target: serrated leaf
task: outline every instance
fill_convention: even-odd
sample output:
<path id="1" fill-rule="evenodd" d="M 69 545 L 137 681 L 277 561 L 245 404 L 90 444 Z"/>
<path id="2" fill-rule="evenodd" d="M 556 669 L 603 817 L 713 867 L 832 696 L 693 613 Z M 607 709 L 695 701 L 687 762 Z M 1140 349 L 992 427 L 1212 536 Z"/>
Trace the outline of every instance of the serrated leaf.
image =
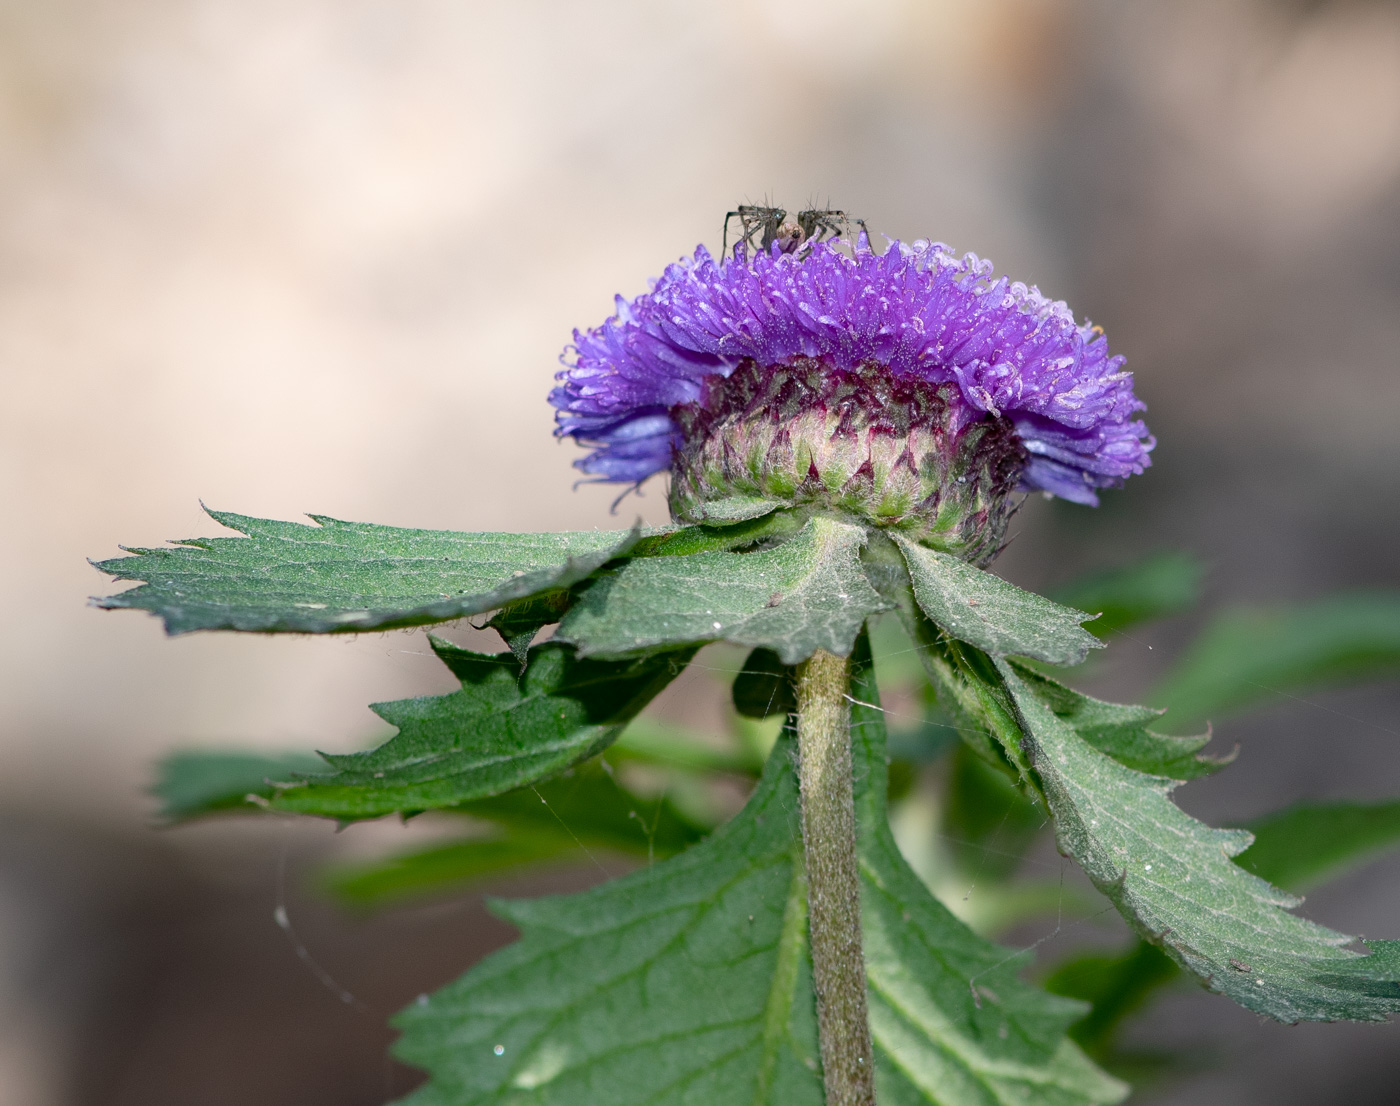
<path id="1" fill-rule="evenodd" d="M 268 801 L 275 791 L 274 781 L 285 781 L 327 770 L 325 762 L 313 752 L 270 754 L 233 750 L 188 750 L 167 755 L 159 762 L 156 780 L 150 789 L 160 802 L 159 816 L 166 821 L 179 822 L 206 815 L 234 811 L 255 811 L 261 808 L 248 800 L 250 795 Z"/>
<path id="2" fill-rule="evenodd" d="M 917 603 L 924 613 L 950 637 L 968 643 L 994 656 L 1022 655 L 1062 666 L 1081 663 L 1091 648 L 1102 648 L 1102 642 L 1079 625 L 1092 617 L 1024 590 L 948 554 L 921 546 L 901 535 L 893 535 L 908 567 Z"/>
<path id="3" fill-rule="evenodd" d="M 525 789 L 456 806 L 452 812 L 493 824 L 497 836 L 471 838 L 380 860 L 335 865 L 323 881 L 350 906 L 370 907 L 418 894 L 435 893 L 487 875 L 566 856 L 576 861 L 593 848 L 644 856 L 669 857 L 701 839 L 712 826 L 695 823 L 666 798 L 643 798 L 626 791 L 597 760 Z M 265 811 L 280 784 L 328 769 L 324 759 L 313 753 L 258 754 L 254 752 L 187 750 L 162 759 L 152 791 L 162 802 L 162 816 L 173 823 L 205 815 Z M 248 802 L 250 794 L 264 802 Z"/>
<path id="4" fill-rule="evenodd" d="M 1074 857 L 1135 928 L 1209 986 L 1254 1011 L 1285 1021 L 1346 1019 L 1379 1020 L 1400 1009 L 1400 976 L 1386 976 L 1383 964 L 1343 948 L 1355 940 L 1287 912 L 1299 901 L 1230 861 L 1251 843 L 1246 831 L 1212 829 L 1182 812 L 1168 797 L 1178 782 L 1133 771 L 1094 748 L 1034 694 L 1011 665 L 999 660 L 998 667 L 1023 731 L 1023 744 L 1051 806 L 1061 851 Z"/>
<path id="5" fill-rule="evenodd" d="M 395 528 L 312 516 L 317 525 L 257 519 L 226 512 L 208 511 L 216 521 L 246 536 L 182 540 L 175 548 L 129 550 L 135 555 L 103 561 L 95 566 L 119 579 L 145 581 L 140 587 L 93 601 L 98 607 L 143 609 L 161 616 L 170 634 L 211 629 L 269 632 L 356 632 L 441 622 L 498 608 L 513 600 L 576 583 L 637 544 L 641 530 L 535 534 L 465 533 Z"/>
<path id="6" fill-rule="evenodd" d="M 463 684 L 459 692 L 372 705 L 372 709 L 400 732 L 371 752 L 325 756 L 334 771 L 279 790 L 272 800 L 273 808 L 348 820 L 453 807 L 545 779 L 606 748 L 631 718 L 685 666 L 691 654 L 687 650 L 622 661 L 579 659 L 567 645 L 552 641 L 531 650 L 524 672 L 512 654 L 481 655 L 433 637 L 432 648 Z"/>
<path id="7" fill-rule="evenodd" d="M 409 898 L 455 892 L 484 877 L 552 861 L 592 862 L 594 849 L 662 860 L 701 840 L 710 827 L 698 825 L 683 815 L 667 798 L 645 799 L 624 790 L 600 761 L 593 761 L 558 777 L 518 791 L 466 804 L 458 811 L 495 824 L 497 836 L 471 838 L 385 858 L 337 865 L 325 872 L 322 882 L 346 904 L 362 909 L 375 908 Z"/>
<path id="8" fill-rule="evenodd" d="M 814 1011 L 793 1008 L 803 962 L 801 897 L 793 892 L 793 816 L 775 785 L 786 765 L 775 769 L 741 816 L 714 837 L 677 858 L 578 896 L 492 904 L 496 913 L 523 929 L 520 941 L 476 966 L 466 977 L 402 1012 L 395 1021 L 405 1032 L 395 1051 L 402 1059 L 430 1070 L 432 1081 L 410 1101 L 459 1105 L 508 1101 L 607 1106 L 635 1103 L 758 1101 L 760 1080 L 782 1091 L 782 1102 L 821 1103 L 821 1092 L 811 1070 L 816 1058 Z"/>
<path id="9" fill-rule="evenodd" d="M 1060 604 L 1099 615 L 1085 627 L 1100 638 L 1134 625 L 1187 611 L 1199 601 L 1204 567 L 1197 558 L 1185 552 L 1161 552 L 1135 563 L 1084 577 L 1052 590 L 1049 597 Z"/>
<path id="10" fill-rule="evenodd" d="M 1400 800 L 1371 803 L 1351 802 L 1301 803 L 1252 822 L 1247 827 L 1254 837 L 1254 843 L 1236 858 L 1238 865 L 1289 891 L 1303 891 L 1400 844 Z"/>
<path id="11" fill-rule="evenodd" d="M 1235 610 L 1220 615 L 1191 647 L 1151 700 L 1169 708 L 1172 725 L 1184 727 L 1321 687 L 1400 676 L 1400 595 L 1392 591 L 1341 595 L 1309 603 L 1270 610 Z"/>
<path id="12" fill-rule="evenodd" d="M 667 646 L 723 641 L 772 648 L 785 663 L 795 664 L 820 649 L 847 656 L 867 616 L 886 607 L 862 574 L 859 554 L 866 537 L 861 528 L 816 515 L 794 537 L 774 548 L 750 553 L 715 552 L 631 560 L 613 573 L 602 575 L 583 592 L 557 631 L 556 639 L 576 644 L 582 656 L 619 656 Z"/>
<path id="13" fill-rule="evenodd" d="M 1234 756 L 1219 758 L 1204 756 L 1199 751 L 1212 739 L 1209 732 L 1192 737 L 1177 737 L 1158 734 L 1147 728 L 1149 723 L 1160 721 L 1164 711 L 1148 707 L 1123 705 L 1098 700 L 1071 689 L 1014 660 L 1009 663 L 1021 678 L 1055 714 L 1068 723 L 1089 744 L 1129 768 L 1152 775 L 1164 776 L 1178 780 L 1194 779 L 1216 771 L 1231 761 Z"/>
<path id="14" fill-rule="evenodd" d="M 819 1106 L 822 1099 L 790 733 L 781 740 L 745 810 L 705 842 L 672 859 L 581 895 L 495 905 L 497 912 L 523 929 L 519 942 L 482 962 L 461 980 L 399 1014 L 401 1058 L 429 1069 L 433 1079 L 410 1100 L 416 1106 L 470 1106 L 491 1102 L 609 1106 L 738 1103 L 756 1106 Z M 883 733 L 878 709 L 856 705 L 853 726 L 861 835 L 862 898 L 879 1098 L 884 1106 L 991 1104 L 1007 1106 L 1116 1102 L 1126 1089 L 1096 1070 L 1061 1033 L 1080 1008 L 1038 993 L 1015 978 L 1020 960 L 973 936 L 930 896 L 900 857 L 885 823 Z M 857 702 L 878 703 L 872 682 L 853 690 Z"/>

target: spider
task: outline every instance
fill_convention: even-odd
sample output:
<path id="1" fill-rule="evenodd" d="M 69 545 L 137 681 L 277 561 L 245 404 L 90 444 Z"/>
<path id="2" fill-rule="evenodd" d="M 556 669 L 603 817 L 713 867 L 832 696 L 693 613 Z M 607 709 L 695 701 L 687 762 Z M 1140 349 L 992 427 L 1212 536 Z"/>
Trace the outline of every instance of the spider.
<path id="1" fill-rule="evenodd" d="M 743 229 L 735 244 L 742 242 L 755 249 L 755 237 L 759 238 L 756 248 L 768 253 L 776 241 L 784 254 L 794 252 L 805 243 L 844 237 L 847 242 L 852 240 L 852 226 L 858 226 L 863 233 L 867 227 L 862 219 L 848 217 L 844 211 L 809 209 L 798 213 L 796 223 L 786 221 L 788 213 L 782 208 L 741 204 L 736 210 L 728 212 L 724 221 L 722 256 L 727 256 L 727 234 L 730 221 L 737 217 Z"/>

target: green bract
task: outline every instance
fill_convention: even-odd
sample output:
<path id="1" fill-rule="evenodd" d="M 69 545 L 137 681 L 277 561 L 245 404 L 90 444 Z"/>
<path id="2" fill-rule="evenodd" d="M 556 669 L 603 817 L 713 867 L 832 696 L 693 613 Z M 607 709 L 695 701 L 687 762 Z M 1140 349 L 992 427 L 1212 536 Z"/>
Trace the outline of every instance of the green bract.
<path id="1" fill-rule="evenodd" d="M 850 373 L 838 373 L 820 359 L 800 358 L 790 365 L 765 367 L 751 361 L 706 382 L 703 402 L 680 406 L 675 413 L 685 446 L 676 452 L 669 500 L 673 517 L 693 521 L 714 517 L 713 504 L 749 496 L 841 512 L 866 524 L 908 535 L 933 547 L 979 563 L 990 561 L 1000 549 L 1014 507 L 1010 497 L 1028 461 L 1026 450 L 1008 419 L 978 419 L 963 427 L 965 406 L 956 383 L 932 386 L 901 379 L 868 362 Z"/>

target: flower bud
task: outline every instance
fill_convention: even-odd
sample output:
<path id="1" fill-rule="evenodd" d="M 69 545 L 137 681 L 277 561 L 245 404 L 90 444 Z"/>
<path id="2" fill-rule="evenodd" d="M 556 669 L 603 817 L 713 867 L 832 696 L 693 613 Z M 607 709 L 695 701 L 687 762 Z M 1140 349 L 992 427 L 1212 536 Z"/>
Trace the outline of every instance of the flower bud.
<path id="1" fill-rule="evenodd" d="M 850 515 L 870 525 L 897 529 L 930 546 L 981 564 L 999 550 L 1012 508 L 1012 498 L 1029 454 L 1007 418 L 969 418 L 956 384 L 931 385 L 895 378 L 886 368 L 870 361 L 849 372 L 831 368 L 817 358 L 800 358 L 790 365 L 765 366 L 745 361 L 729 377 L 715 376 L 706 381 L 701 400 L 677 406 L 672 413 L 683 439 L 672 464 L 671 512 L 680 521 L 700 521 L 703 502 L 741 494 Z"/>

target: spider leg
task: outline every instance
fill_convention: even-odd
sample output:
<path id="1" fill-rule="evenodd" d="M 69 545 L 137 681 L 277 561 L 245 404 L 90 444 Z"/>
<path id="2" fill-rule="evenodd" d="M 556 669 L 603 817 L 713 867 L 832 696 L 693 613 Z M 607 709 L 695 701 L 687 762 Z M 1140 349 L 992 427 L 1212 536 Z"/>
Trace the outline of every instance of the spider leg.
<path id="1" fill-rule="evenodd" d="M 766 252 L 771 252 L 771 245 L 778 237 L 787 214 L 784 209 L 776 208 L 765 208 L 763 214 L 761 247 Z"/>
<path id="2" fill-rule="evenodd" d="M 820 241 L 830 238 L 842 237 L 843 232 L 849 221 L 843 211 L 828 209 L 821 210 L 810 209 L 799 214 L 799 225 L 804 233 L 804 239 Z"/>
<path id="3" fill-rule="evenodd" d="M 729 222 L 736 217 L 743 218 L 740 210 L 727 212 L 723 223 L 722 238 L 721 261 L 728 256 L 727 245 L 727 235 Z"/>
<path id="4" fill-rule="evenodd" d="M 750 205 L 739 205 L 736 210 L 731 211 L 726 214 L 723 231 L 721 257 L 728 257 L 727 236 L 729 222 L 736 217 L 740 222 L 740 228 L 741 232 L 736 239 L 736 249 L 741 242 L 751 245 L 750 239 L 753 233 L 753 224 L 755 208 Z"/>

